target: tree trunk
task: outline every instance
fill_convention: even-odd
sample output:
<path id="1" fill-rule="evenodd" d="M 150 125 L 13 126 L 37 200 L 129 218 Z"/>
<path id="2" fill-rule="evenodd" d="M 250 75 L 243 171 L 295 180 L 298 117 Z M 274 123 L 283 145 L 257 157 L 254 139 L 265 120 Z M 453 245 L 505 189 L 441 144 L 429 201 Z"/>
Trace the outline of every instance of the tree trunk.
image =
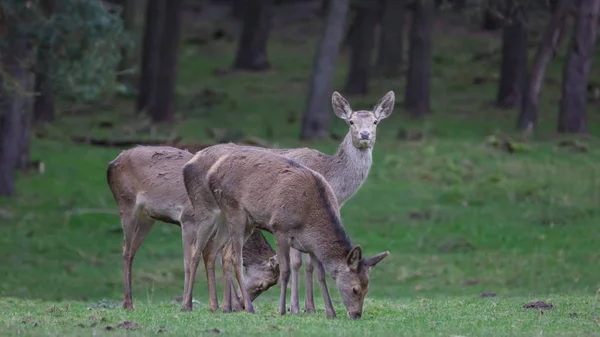
<path id="1" fill-rule="evenodd" d="M 160 64 L 160 48 L 161 38 L 163 31 L 164 10 L 165 1 L 159 0 L 147 0 L 145 19 L 142 54 L 141 59 L 141 68 L 139 86 L 139 92 L 137 102 L 137 112 L 147 110 L 152 97 L 156 95 L 157 74 Z"/>
<path id="2" fill-rule="evenodd" d="M 123 0 L 123 9 L 121 13 L 121 17 L 124 23 L 124 30 L 130 34 L 134 34 L 135 28 L 136 0 Z M 123 72 L 128 70 L 133 67 L 133 61 L 131 55 L 132 51 L 127 49 L 124 46 L 121 50 L 121 60 L 119 66 L 119 71 Z M 128 82 L 132 81 L 131 74 L 127 73 L 120 73 L 117 77 L 119 81 L 124 82 Z"/>
<path id="3" fill-rule="evenodd" d="M 237 52 L 233 67 L 237 69 L 241 69 L 257 71 L 262 71 L 271 68 L 267 56 L 267 44 L 271 26 L 273 0 L 246 0 L 243 17 L 244 17 L 241 37 L 238 44 Z"/>
<path id="4" fill-rule="evenodd" d="M 330 98 L 334 72 L 336 63 L 339 55 L 339 46 L 344 34 L 344 28 L 349 6 L 349 0 L 334 0 L 330 4 L 326 26 L 315 57 L 314 66 L 309 89 L 309 97 L 303 120 L 301 135 L 301 139 L 305 140 L 317 138 L 323 139 L 328 137 L 328 126 L 331 102 Z"/>
<path id="5" fill-rule="evenodd" d="M 34 89 L 35 77 L 33 73 L 27 71 L 23 78 L 23 88 L 27 94 L 21 97 L 21 122 L 22 126 L 21 131 L 21 136 L 19 146 L 19 157 L 17 163 L 17 168 L 22 170 L 27 169 L 30 159 L 31 127 L 33 123 L 33 117 L 34 99 L 31 94 L 34 93 Z M 31 53 L 31 57 L 33 57 L 33 53 Z"/>
<path id="6" fill-rule="evenodd" d="M 174 117 L 174 111 L 175 91 L 178 57 L 178 50 L 181 28 L 181 11 L 183 0 L 170 0 L 165 5 L 163 30 L 161 36 L 161 40 L 159 57 L 160 65 L 158 68 L 156 80 L 156 91 L 152 98 L 153 103 L 149 104 L 148 111 L 154 122 L 165 122 L 172 121 Z"/>
<path id="7" fill-rule="evenodd" d="M 2 52 L 0 58 L 2 63 L 3 75 L 11 78 L 2 78 L 3 85 L 0 90 L 0 196 L 15 196 L 15 170 L 19 165 L 23 155 L 21 151 L 25 149 L 28 151 L 28 140 L 24 142 L 24 136 L 29 135 L 29 126 L 28 121 L 31 114 L 28 108 L 27 99 L 31 92 L 26 90 L 30 87 L 31 75 L 28 67 L 31 60 L 32 48 L 30 41 L 26 38 L 19 36 L 10 32 L 17 29 L 11 29 L 7 40 L 9 52 Z M 7 88 L 7 82 L 15 85 Z"/>
<path id="8" fill-rule="evenodd" d="M 488 8 L 483 9 L 483 14 L 481 28 L 484 30 L 490 31 L 494 31 L 500 28 L 501 28 L 503 20 L 492 10 Z"/>
<path id="9" fill-rule="evenodd" d="M 596 40 L 598 20 L 598 14 L 600 10 L 600 0 L 581 0 L 577 16 L 577 19 L 563 73 L 562 95 L 561 99 L 557 130 L 560 132 L 577 133 L 587 133 L 586 102 L 587 104 L 587 85 L 590 68 Z"/>
<path id="10" fill-rule="evenodd" d="M 564 31 L 571 0 L 561 0 L 556 11 L 554 13 L 547 26 L 542 40 L 538 49 L 530 72 L 526 84 L 526 89 L 523 96 L 520 109 L 520 113 L 517 122 L 517 128 L 525 130 L 528 129 L 533 129 L 537 121 L 539 96 L 543 83 L 546 69 L 555 54 Z"/>
<path id="11" fill-rule="evenodd" d="M 502 50 L 502 57 L 499 90 L 496 103 L 498 107 L 506 109 L 517 107 L 521 103 L 527 76 L 527 61 L 528 57 L 526 20 L 524 10 L 522 4 L 515 4 L 515 0 L 506 0 L 505 24 L 503 29 Z"/>
<path id="12" fill-rule="evenodd" d="M 48 77 L 49 67 L 47 63 L 48 57 L 48 51 L 44 49 L 41 45 L 38 50 L 37 62 L 37 66 L 39 70 L 35 77 L 34 92 L 36 93 L 33 111 L 33 120 L 35 123 L 40 122 L 52 122 L 55 118 L 54 94 L 52 84 Z"/>
<path id="13" fill-rule="evenodd" d="M 231 11 L 232 15 L 234 18 L 239 20 L 243 18 L 245 9 L 244 5 L 246 1 L 247 0 L 233 0 L 232 3 L 232 7 Z"/>
<path id="14" fill-rule="evenodd" d="M 38 45 L 36 65 L 37 71 L 35 77 L 34 91 L 36 94 L 34 101 L 33 112 L 33 122 L 52 122 L 55 118 L 54 94 L 51 80 L 48 76 L 50 70 L 48 61 L 50 58 L 50 46 L 46 45 Z M 45 0 L 40 2 L 40 6 L 42 9 L 45 16 L 48 17 L 56 10 L 57 0 Z"/>
<path id="15" fill-rule="evenodd" d="M 404 49 L 404 29 L 406 14 L 405 5 L 405 1 L 399 0 L 385 0 L 383 4 L 383 13 L 378 55 L 376 63 L 376 72 L 387 78 L 394 78 L 400 76 L 400 68 L 402 64 Z"/>
<path id="16" fill-rule="evenodd" d="M 409 44 L 409 63 L 405 93 L 405 108 L 412 117 L 420 117 L 430 112 L 430 71 L 432 55 L 432 45 L 431 38 L 433 22 L 434 18 L 433 13 L 433 5 L 431 0 L 416 0 L 411 22 Z"/>
<path id="17" fill-rule="evenodd" d="M 355 31 L 350 42 L 351 44 L 350 67 L 345 87 L 345 93 L 349 95 L 364 94 L 368 93 L 368 80 L 371 63 L 375 30 L 377 22 L 377 2 L 372 0 L 362 1 L 362 5 L 357 14 Z"/>

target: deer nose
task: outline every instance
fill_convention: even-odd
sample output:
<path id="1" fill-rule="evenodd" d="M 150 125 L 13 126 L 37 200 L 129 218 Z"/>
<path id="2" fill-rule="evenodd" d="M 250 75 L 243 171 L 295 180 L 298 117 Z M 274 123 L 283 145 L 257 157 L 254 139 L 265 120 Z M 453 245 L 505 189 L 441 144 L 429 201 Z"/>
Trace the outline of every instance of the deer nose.
<path id="1" fill-rule="evenodd" d="M 362 140 L 368 140 L 370 137 L 370 133 L 366 131 L 364 131 L 360 132 L 361 141 Z"/>
<path id="2" fill-rule="evenodd" d="M 361 313 L 359 312 L 349 312 L 348 314 L 349 318 L 356 320 L 356 319 L 360 319 L 361 317 Z"/>

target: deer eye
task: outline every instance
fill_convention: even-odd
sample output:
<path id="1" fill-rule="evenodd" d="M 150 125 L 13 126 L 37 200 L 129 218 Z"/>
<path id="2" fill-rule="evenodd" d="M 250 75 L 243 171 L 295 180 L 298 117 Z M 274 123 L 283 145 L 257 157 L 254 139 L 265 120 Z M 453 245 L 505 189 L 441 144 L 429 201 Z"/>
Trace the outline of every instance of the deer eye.
<path id="1" fill-rule="evenodd" d="M 376 125 L 377 125 L 378 121 L 376 119 L 376 122 L 375 120 L 373 124 Z"/>
<path id="2" fill-rule="evenodd" d="M 349 125 L 354 125 L 354 122 L 353 121 L 349 121 Z"/>
<path id="3" fill-rule="evenodd" d="M 353 290 L 354 294 L 358 294 L 358 288 L 354 287 L 353 286 Z"/>

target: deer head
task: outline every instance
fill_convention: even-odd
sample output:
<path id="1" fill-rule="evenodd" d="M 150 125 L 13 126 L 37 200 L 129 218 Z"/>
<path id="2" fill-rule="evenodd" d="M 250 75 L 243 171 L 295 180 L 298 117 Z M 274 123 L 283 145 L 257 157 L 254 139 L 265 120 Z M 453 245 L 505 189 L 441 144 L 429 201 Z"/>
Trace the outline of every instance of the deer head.
<path id="1" fill-rule="evenodd" d="M 363 149 L 372 148 L 375 143 L 377 126 L 380 121 L 388 117 L 393 111 L 395 100 L 394 91 L 390 91 L 382 97 L 372 111 L 361 110 L 357 111 L 353 111 L 348 102 L 342 95 L 337 92 L 332 93 L 332 104 L 334 112 L 338 117 L 346 122 L 349 127 L 353 145 L 359 149 Z"/>
<path id="2" fill-rule="evenodd" d="M 250 297 L 250 300 L 253 301 L 262 293 L 277 283 L 279 279 L 279 263 L 276 255 L 263 263 L 259 264 L 255 264 L 246 269 L 245 285 Z"/>
<path id="3" fill-rule="evenodd" d="M 386 257 L 390 253 L 386 251 L 366 260 L 362 258 L 362 251 L 360 246 L 355 246 L 349 253 L 346 259 L 346 265 L 336 272 L 336 283 L 341 295 L 345 306 L 347 310 L 348 317 L 352 319 L 360 319 L 362 315 L 362 311 L 364 299 L 369 289 L 369 270 Z"/>

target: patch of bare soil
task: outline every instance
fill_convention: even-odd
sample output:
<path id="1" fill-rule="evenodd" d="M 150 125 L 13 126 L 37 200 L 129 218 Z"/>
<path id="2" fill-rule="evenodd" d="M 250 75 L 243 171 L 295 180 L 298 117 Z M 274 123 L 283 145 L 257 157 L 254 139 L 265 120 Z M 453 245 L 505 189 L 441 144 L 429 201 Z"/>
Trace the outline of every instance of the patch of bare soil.
<path id="1" fill-rule="evenodd" d="M 553 309 L 553 305 L 549 303 L 547 303 L 543 301 L 539 301 L 535 302 L 531 302 L 524 305 L 523 306 L 524 309 L 539 309 L 548 310 Z"/>

